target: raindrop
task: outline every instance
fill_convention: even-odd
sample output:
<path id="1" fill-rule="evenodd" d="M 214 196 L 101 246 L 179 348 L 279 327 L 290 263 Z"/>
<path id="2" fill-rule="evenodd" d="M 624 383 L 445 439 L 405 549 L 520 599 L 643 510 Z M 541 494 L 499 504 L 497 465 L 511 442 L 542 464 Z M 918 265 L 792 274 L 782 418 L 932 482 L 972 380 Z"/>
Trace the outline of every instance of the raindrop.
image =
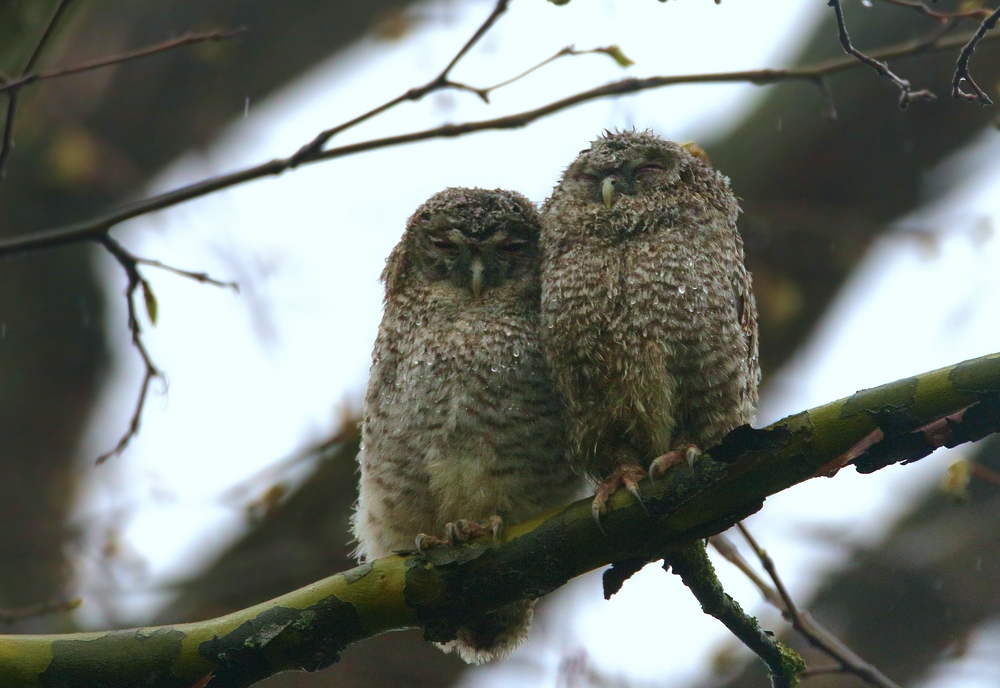
<path id="1" fill-rule="evenodd" d="M 684 285 L 680 285 L 676 288 L 679 294 L 684 294 L 686 291 L 686 286 Z"/>

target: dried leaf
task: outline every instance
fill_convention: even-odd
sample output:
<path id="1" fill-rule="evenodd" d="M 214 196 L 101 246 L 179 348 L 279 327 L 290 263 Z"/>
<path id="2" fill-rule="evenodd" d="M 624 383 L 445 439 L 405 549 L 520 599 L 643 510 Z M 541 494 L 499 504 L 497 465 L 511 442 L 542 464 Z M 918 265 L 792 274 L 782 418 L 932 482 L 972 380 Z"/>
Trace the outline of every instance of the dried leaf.
<path id="1" fill-rule="evenodd" d="M 151 288 L 146 280 L 140 280 L 146 310 L 151 323 L 155 326 L 157 324 L 158 308 L 158 304 L 155 296 Z"/>
<path id="2" fill-rule="evenodd" d="M 634 64 L 634 61 L 626 56 L 618 45 L 612 45 L 605 48 L 600 49 L 600 51 L 605 53 L 614 59 L 619 66 L 626 68 Z"/>

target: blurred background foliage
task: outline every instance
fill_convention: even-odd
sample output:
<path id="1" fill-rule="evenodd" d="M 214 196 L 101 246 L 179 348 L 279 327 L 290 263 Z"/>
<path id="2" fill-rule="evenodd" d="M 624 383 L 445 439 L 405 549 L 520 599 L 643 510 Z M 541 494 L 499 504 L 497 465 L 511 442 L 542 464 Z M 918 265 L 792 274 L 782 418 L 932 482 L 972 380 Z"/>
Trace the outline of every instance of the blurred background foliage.
<path id="1" fill-rule="evenodd" d="M 88 217 L 136 196 L 155 174 L 184 151 L 206 146 L 243 110 L 246 97 L 258 101 L 372 30 L 389 37 L 406 33 L 405 0 L 299 0 L 179 0 L 167 3 L 137 3 L 124 0 L 77 0 L 43 55 L 42 65 L 65 65 L 146 45 L 192 30 L 250 26 L 240 39 L 157 55 L 138 68 L 117 66 L 23 91 L 13 152 L 0 191 L 0 236 L 7 237 Z M 925 172 L 993 124 L 997 111 L 944 98 L 900 111 L 897 92 L 864 68 L 831 78 L 839 118 L 827 122 L 817 90 L 807 83 L 771 86 L 761 104 L 723 139 L 703 142 L 716 166 L 729 174 L 743 201 L 742 229 L 760 310 L 762 359 L 766 372 L 776 371 L 805 340 L 873 240 L 923 200 Z M 74 542 L 80 536 L 67 525 L 69 504 L 80 474 L 78 444 L 109 367 L 103 300 L 90 246 L 79 245 L 0 259 L 0 586 L 0 608 L 15 608 L 72 595 Z M 881 543 L 854 552 L 845 567 L 822 582 L 814 599 L 798 601 L 862 655 L 902 684 L 915 679 L 951 652 L 960 652 L 963 637 L 1000 614 L 1000 490 L 979 485 L 966 508 L 955 511 L 942 493 L 927 494 Z M 356 429 L 349 420 L 335 440 L 316 450 L 316 470 L 303 486 L 274 508 L 262 508 L 245 535 L 198 577 L 182 584 L 177 600 L 155 622 L 201 619 L 253 604 L 352 565 L 345 542 L 355 480 Z M 341 663 L 317 675 L 284 675 L 265 682 L 269 686 L 449 686 L 457 681 L 464 667 L 424 643 L 417 632 L 386 635 L 348 650 Z M 0 0 L 0 72 L 18 74 L 56 2 L 39 0 Z M 854 3 L 846 9 L 856 45 L 884 45 L 925 34 L 935 26 L 929 18 L 882 5 L 863 11 Z M 938 53 L 906 59 L 905 70 L 922 84 L 948 85 L 956 56 Z M 831 14 L 806 42 L 799 63 L 842 54 Z M 976 52 L 975 69 L 980 84 L 1000 83 L 1000 45 L 993 43 Z M 10 623 L 4 632 L 49 632 L 73 630 L 64 614 Z M 752 664 L 728 669 L 726 686 L 764 686 L 763 674 Z M 914 537 L 948 544 L 947 555 L 910 557 Z M 1000 443 L 984 442 L 976 459 L 1000 471 Z M 809 680 L 816 687 L 861 685 L 855 677 L 827 676 Z"/>

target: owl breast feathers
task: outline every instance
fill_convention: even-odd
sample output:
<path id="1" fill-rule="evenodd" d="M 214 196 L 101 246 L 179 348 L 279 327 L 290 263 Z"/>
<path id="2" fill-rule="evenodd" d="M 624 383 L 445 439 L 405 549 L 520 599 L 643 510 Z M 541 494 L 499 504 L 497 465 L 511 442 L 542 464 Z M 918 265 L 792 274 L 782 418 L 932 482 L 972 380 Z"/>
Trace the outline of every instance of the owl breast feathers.
<path id="1" fill-rule="evenodd" d="M 539 215 L 525 197 L 510 191 L 452 188 L 433 196 L 413 214 L 384 271 L 385 309 L 376 342 L 364 408 L 360 492 L 353 525 L 360 558 L 373 559 L 413 547 L 418 534 L 443 534 L 447 524 L 463 518 L 480 524 L 494 517 L 516 524 L 572 499 L 581 482 L 566 459 L 565 409 L 553 386 L 549 365 L 540 349 Z M 458 630 L 457 640 L 444 646 L 472 662 L 506 654 L 526 635 L 532 603 L 518 603 Z"/>
<path id="2" fill-rule="evenodd" d="M 712 169 L 701 149 L 682 146 L 647 132 L 625 131 L 600 137 L 571 163 L 543 208 L 542 257 L 542 342 L 570 415 L 572 461 L 599 479 L 626 464 L 646 469 L 654 458 L 682 446 L 708 448 L 730 430 L 753 419 L 759 376 L 755 306 L 736 223 L 738 204 L 726 178 Z"/>

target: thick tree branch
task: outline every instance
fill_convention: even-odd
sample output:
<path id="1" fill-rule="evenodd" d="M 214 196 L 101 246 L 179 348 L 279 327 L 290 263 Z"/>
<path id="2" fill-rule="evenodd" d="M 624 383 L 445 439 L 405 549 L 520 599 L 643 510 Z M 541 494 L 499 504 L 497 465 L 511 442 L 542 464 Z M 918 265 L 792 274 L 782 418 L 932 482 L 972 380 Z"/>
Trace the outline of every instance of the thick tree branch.
<path id="1" fill-rule="evenodd" d="M 678 469 L 656 482 L 642 481 L 642 496 L 649 513 L 628 493 L 620 490 L 609 501 L 602 534 L 591 518 L 589 498 L 504 530 L 494 541 L 478 541 L 458 549 L 434 548 L 421 557 L 409 552 L 371 562 L 259 605 L 220 618 L 175 626 L 55 636 L 0 636 L 0 685 L 16 688 L 41 685 L 100 685 L 111 688 L 139 685 L 186 688 L 211 677 L 211 688 L 244 687 L 282 670 L 317 670 L 337 661 L 339 651 L 354 643 L 385 631 L 422 626 L 429 640 L 444 641 L 453 637 L 456 625 L 513 601 L 545 595 L 581 574 L 623 559 L 652 560 L 724 530 L 761 507 L 766 497 L 817 475 L 831 474 L 853 456 L 859 459 L 885 442 L 915 435 L 951 446 L 1000 431 L 1000 354 L 995 354 L 860 392 L 839 401 L 796 414 L 758 431 L 745 426 L 731 433 L 691 470 Z M 928 446 L 918 451 L 904 441 L 895 441 L 879 464 L 915 460 Z M 877 430 L 884 436 L 859 455 L 854 449 Z M 926 429 L 944 418 L 948 432 L 928 433 Z"/>
<path id="2" fill-rule="evenodd" d="M 532 110 L 497 118 L 442 126 L 395 136 L 369 140 L 325 150 L 314 150 L 304 157 L 301 149 L 295 154 L 230 173 L 208 178 L 129 205 L 100 217 L 64 227 L 26 234 L 0 241 L 0 255 L 8 255 L 86 241 L 97 241 L 112 228 L 122 222 L 253 180 L 278 175 L 302 165 L 349 156 L 373 150 L 440 138 L 452 138 L 482 131 L 521 128 L 550 115 L 592 101 L 681 84 L 744 83 L 763 85 L 794 81 L 806 81 L 822 86 L 826 77 L 861 66 L 860 62 L 851 56 L 819 62 L 802 68 L 753 70 L 719 73 L 652 77 L 643 79 L 629 78 L 575 94 Z M 941 37 L 933 41 L 913 40 L 870 52 L 869 57 L 882 61 L 961 47 L 969 42 L 970 35 Z M 1000 40 L 1000 34 L 992 33 L 984 36 L 980 43 Z"/>

